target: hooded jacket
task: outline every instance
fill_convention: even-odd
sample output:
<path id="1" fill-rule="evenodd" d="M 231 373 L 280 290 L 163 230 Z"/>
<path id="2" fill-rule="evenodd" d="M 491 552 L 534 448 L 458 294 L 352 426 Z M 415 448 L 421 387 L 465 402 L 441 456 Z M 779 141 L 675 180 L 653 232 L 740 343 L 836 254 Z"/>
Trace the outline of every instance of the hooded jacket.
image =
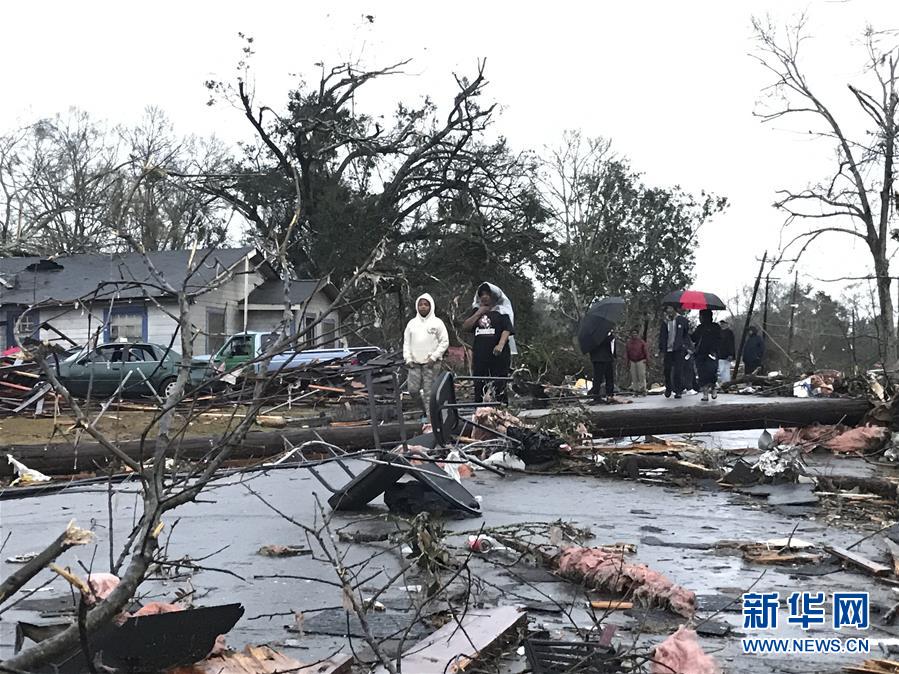
<path id="1" fill-rule="evenodd" d="M 426 364 L 430 361 L 437 361 L 441 359 L 449 346 L 448 332 L 443 321 L 435 316 L 434 301 L 430 294 L 424 293 L 417 298 L 414 305 L 415 315 L 408 323 L 404 333 L 403 352 L 405 363 Z M 418 312 L 418 302 L 423 299 L 430 303 L 430 312 L 423 318 Z"/>
<path id="2" fill-rule="evenodd" d="M 472 302 L 472 308 L 477 309 L 480 305 L 479 291 L 483 286 L 487 286 L 490 290 L 497 298 L 497 302 L 494 308 L 497 312 L 508 316 L 513 326 L 515 322 L 514 315 L 514 310 L 509 299 L 499 287 L 494 284 L 488 282 L 484 282 L 479 285 Z M 510 335 L 508 342 L 510 348 L 510 352 L 513 356 L 518 354 L 517 346 L 514 335 Z"/>

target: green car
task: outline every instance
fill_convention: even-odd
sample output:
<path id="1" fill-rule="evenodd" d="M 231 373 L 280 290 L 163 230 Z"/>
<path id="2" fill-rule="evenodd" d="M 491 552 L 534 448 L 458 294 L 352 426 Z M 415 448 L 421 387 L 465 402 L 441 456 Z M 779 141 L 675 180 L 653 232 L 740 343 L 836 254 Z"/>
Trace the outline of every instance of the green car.
<path id="1" fill-rule="evenodd" d="M 155 393 L 164 398 L 168 396 L 174 386 L 181 355 L 166 347 L 148 343 L 115 343 L 101 345 L 87 352 L 82 350 L 59 363 L 58 378 L 75 396 L 86 396 L 89 390 L 92 397 L 106 397 L 116 392 L 121 387 L 122 396 L 151 396 Z"/>

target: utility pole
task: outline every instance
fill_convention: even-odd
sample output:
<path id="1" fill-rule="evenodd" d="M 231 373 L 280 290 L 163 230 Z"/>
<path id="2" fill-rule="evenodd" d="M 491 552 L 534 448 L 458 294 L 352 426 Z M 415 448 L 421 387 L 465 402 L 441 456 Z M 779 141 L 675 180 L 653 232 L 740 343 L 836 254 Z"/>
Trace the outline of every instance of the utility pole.
<path id="1" fill-rule="evenodd" d="M 738 373 L 742 357 L 742 353 L 745 345 L 758 291 L 767 258 L 767 251 L 765 251 L 758 274 L 755 281 L 750 302 L 746 316 L 738 350 L 737 350 L 734 374 Z"/>
<path id="2" fill-rule="evenodd" d="M 787 348 L 787 352 L 792 364 L 792 351 L 794 335 L 794 325 L 797 302 L 798 276 L 798 271 L 797 271 L 794 278 L 794 282 L 791 294 L 791 306 L 788 335 Z"/>

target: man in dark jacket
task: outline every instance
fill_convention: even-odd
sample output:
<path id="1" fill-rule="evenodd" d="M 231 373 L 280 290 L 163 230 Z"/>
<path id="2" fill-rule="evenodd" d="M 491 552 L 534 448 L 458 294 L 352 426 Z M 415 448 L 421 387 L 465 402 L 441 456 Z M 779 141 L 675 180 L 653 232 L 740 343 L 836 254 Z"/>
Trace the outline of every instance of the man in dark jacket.
<path id="1" fill-rule="evenodd" d="M 610 332 L 608 336 L 595 348 L 589 352 L 594 370 L 593 387 L 590 393 L 598 402 L 610 402 L 614 395 L 615 351 L 615 337 L 614 332 Z M 601 394 L 603 382 L 605 383 L 605 399 Z"/>
<path id="2" fill-rule="evenodd" d="M 761 368 L 765 350 L 765 345 L 764 340 L 756 326 L 750 326 L 749 333 L 743 351 L 743 359 L 745 366 L 745 373 L 750 374 Z"/>
<path id="3" fill-rule="evenodd" d="M 719 384 L 725 384 L 731 381 L 731 373 L 732 363 L 736 355 L 735 336 L 726 319 L 719 322 L 721 333 L 720 347 L 718 355 L 718 380 Z"/>
<path id="4" fill-rule="evenodd" d="M 691 344 L 689 321 L 683 316 L 678 314 L 674 307 L 665 308 L 665 316 L 661 323 L 659 339 L 659 352 L 663 357 L 663 363 L 665 378 L 665 396 L 670 397 L 673 393 L 676 399 L 680 399 L 684 386 L 682 379 L 684 368 L 683 364 L 686 357 L 688 348 Z"/>

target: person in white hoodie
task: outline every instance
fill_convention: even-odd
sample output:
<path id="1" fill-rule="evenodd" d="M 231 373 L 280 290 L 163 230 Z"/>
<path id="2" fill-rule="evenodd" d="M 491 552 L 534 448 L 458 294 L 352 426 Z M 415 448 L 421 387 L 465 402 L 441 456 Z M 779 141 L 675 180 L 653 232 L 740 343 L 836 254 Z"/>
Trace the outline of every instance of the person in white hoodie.
<path id="1" fill-rule="evenodd" d="M 416 301 L 416 316 L 408 322 L 404 334 L 403 353 L 408 372 L 407 386 L 410 394 L 423 410 L 426 418 L 434 379 L 439 371 L 441 361 L 449 345 L 448 333 L 443 321 L 435 316 L 433 299 L 429 293 L 423 293 Z"/>

